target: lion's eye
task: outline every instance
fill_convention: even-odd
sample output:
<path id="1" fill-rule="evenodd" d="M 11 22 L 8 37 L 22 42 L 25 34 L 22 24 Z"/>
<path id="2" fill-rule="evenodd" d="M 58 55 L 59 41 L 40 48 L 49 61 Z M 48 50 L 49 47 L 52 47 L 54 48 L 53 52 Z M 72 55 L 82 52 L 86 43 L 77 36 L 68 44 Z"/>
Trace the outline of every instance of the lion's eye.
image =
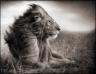
<path id="1" fill-rule="evenodd" d="M 34 16 L 35 20 L 36 19 L 40 18 L 38 16 Z"/>
<path id="2" fill-rule="evenodd" d="M 50 24 L 53 22 L 49 21 Z"/>
<path id="3" fill-rule="evenodd" d="M 39 16 L 34 16 L 34 20 L 38 22 L 39 21 L 41 20 L 41 17 Z"/>
<path id="4" fill-rule="evenodd" d="M 49 21 L 50 23 L 52 22 L 50 21 Z"/>
<path id="5" fill-rule="evenodd" d="M 51 21 L 48 21 L 48 25 L 50 26 L 51 25 Z"/>

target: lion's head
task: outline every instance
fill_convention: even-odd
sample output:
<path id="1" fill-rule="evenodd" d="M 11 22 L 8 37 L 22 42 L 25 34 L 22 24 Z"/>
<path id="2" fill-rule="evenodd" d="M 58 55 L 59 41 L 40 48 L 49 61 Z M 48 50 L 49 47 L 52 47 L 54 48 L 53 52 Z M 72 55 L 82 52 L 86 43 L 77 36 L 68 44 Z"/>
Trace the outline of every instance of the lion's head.
<path id="1" fill-rule="evenodd" d="M 30 5 L 30 7 L 27 11 L 27 12 L 24 13 L 23 17 L 21 17 L 21 20 L 17 20 L 15 24 L 17 25 L 21 25 L 21 24 L 17 24 L 21 22 L 22 24 L 23 26 L 27 27 L 27 29 L 31 31 L 36 37 L 37 35 L 37 38 L 42 38 L 40 37 L 44 38 L 53 37 L 57 37 L 55 36 L 59 33 L 60 29 L 59 26 L 48 14 L 41 6 L 35 4 L 31 4 L 33 5 Z"/>

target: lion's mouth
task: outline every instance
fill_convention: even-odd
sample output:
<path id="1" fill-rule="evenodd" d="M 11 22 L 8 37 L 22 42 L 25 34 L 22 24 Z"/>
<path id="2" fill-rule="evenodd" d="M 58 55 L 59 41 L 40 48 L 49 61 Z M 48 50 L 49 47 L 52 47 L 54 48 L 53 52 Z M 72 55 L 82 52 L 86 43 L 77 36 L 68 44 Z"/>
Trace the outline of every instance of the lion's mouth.
<path id="1" fill-rule="evenodd" d="M 56 35 L 58 34 L 55 34 L 51 33 L 53 34 L 48 34 L 51 36 Z"/>
<path id="2" fill-rule="evenodd" d="M 58 34 L 50 34 L 48 39 L 50 40 L 53 39 L 57 38 Z"/>
<path id="3" fill-rule="evenodd" d="M 58 35 L 59 33 L 60 32 L 57 32 L 53 33 L 49 33 L 50 36 Z"/>

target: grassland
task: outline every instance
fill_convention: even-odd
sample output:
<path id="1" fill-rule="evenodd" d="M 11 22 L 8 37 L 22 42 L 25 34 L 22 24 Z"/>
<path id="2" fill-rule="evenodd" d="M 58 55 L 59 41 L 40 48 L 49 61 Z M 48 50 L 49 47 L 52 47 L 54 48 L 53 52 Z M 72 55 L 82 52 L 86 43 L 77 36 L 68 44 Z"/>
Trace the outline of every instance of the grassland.
<path id="1" fill-rule="evenodd" d="M 94 57 L 95 47 L 94 49 L 95 43 L 95 32 L 93 31 L 89 33 L 78 33 L 66 32 L 62 31 L 54 41 L 50 41 L 52 49 L 57 51 L 57 52 L 61 54 L 66 58 L 72 59 L 76 61 L 76 65 L 68 64 L 67 63 L 64 67 L 57 69 L 48 68 L 44 69 L 32 69 L 31 67 L 27 67 L 23 69 L 22 70 L 22 66 L 18 65 L 18 72 L 16 71 L 15 70 L 12 65 L 12 63 L 10 64 L 8 64 L 8 61 L 4 62 L 1 59 L 0 63 L 1 63 L 0 65 L 1 69 L 0 71 L 3 73 L 9 73 L 7 72 L 12 73 L 24 74 L 29 73 L 58 73 L 73 74 L 89 74 L 93 72 L 95 66 L 93 65 L 95 65 L 94 62 Z"/>

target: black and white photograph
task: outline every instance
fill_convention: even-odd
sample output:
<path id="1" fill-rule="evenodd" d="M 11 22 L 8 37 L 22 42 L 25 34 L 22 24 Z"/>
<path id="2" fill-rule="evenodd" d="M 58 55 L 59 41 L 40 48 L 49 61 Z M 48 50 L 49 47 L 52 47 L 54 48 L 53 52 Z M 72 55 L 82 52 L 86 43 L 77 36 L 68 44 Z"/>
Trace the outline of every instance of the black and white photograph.
<path id="1" fill-rule="evenodd" d="M 1 9 L 0 26 L 0 54 L 0 74 L 35 74 L 33 73 L 40 74 L 61 74 L 59 73 L 66 74 L 95 74 L 95 54 L 96 50 L 95 29 L 96 31 L 95 24 L 95 1 L 86 1 L 80 0 L 82 1 L 73 0 L 75 1 L 69 0 L 60 1 L 58 0 L 45 0 L 47 1 L 41 0 L 31 0 L 27 1 L 27 0 L 22 1 L 24 0 L 19 1 L 13 0 L 4 1 L 2 0 L 0 5 Z"/>

